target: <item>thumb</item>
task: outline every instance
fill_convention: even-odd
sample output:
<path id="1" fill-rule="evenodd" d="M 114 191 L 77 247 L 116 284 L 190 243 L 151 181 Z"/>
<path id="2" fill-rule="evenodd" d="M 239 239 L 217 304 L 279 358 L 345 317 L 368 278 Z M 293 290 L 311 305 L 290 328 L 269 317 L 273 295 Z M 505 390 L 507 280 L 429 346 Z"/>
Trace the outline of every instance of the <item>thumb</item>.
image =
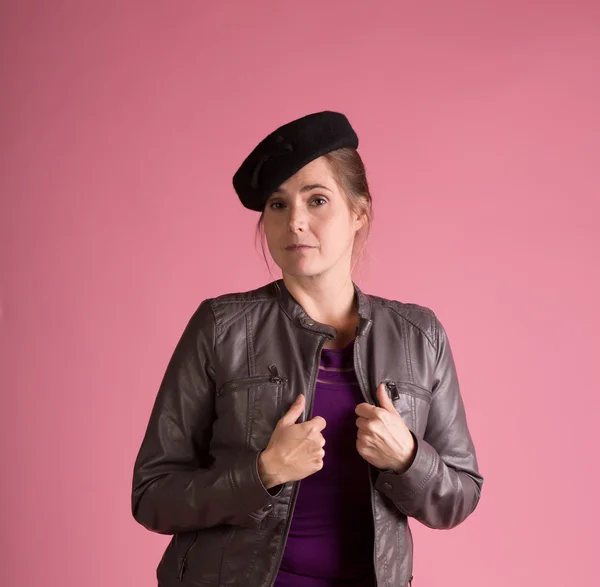
<path id="1" fill-rule="evenodd" d="M 296 421 L 302 414 L 304 410 L 305 404 L 305 397 L 303 394 L 299 394 L 294 402 L 284 416 L 280 420 L 281 424 L 287 427 L 293 425 Z"/>
<path id="2" fill-rule="evenodd" d="M 390 412 L 397 413 L 395 408 L 390 398 L 387 393 L 386 386 L 384 383 L 381 383 L 377 390 L 377 397 L 379 401 L 380 407 Z"/>

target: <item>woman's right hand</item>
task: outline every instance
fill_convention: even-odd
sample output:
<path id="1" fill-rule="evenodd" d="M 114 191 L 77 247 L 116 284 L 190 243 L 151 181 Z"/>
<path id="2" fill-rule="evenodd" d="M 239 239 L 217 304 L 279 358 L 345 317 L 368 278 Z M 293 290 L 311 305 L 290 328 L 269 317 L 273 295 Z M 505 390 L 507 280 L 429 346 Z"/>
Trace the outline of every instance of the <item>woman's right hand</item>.
<path id="1" fill-rule="evenodd" d="M 325 439 L 321 433 L 327 424 L 323 417 L 317 416 L 308 421 L 296 424 L 296 420 L 303 414 L 306 399 L 301 393 L 296 399 L 286 414 L 279 420 L 266 448 L 259 456 L 259 471 L 261 479 L 267 489 L 286 482 L 300 480 L 322 469 L 323 465 Z"/>

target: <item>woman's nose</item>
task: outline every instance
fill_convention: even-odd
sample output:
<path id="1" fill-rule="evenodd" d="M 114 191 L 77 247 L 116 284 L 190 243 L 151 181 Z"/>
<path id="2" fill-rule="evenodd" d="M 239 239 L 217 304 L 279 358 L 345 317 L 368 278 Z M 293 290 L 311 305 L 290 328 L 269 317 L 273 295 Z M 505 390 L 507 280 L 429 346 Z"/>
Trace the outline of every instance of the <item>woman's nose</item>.
<path id="1" fill-rule="evenodd" d="M 306 226 L 306 214 L 300 207 L 290 208 L 289 219 L 289 229 L 293 232 L 300 230 L 304 230 Z"/>

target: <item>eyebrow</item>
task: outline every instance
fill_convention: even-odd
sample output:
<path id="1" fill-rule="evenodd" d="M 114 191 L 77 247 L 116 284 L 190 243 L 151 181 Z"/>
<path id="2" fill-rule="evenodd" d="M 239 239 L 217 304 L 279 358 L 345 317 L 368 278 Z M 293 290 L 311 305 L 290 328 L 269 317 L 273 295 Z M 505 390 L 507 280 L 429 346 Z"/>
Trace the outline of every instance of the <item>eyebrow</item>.
<path id="1" fill-rule="evenodd" d="M 312 184 L 304 185 L 300 190 L 300 192 L 306 192 L 315 189 L 324 189 L 333 193 L 333 191 L 325 186 L 321 185 L 322 184 L 314 183 L 316 184 Z M 283 192 L 285 193 L 286 190 L 281 187 L 277 189 L 272 193 Z"/>

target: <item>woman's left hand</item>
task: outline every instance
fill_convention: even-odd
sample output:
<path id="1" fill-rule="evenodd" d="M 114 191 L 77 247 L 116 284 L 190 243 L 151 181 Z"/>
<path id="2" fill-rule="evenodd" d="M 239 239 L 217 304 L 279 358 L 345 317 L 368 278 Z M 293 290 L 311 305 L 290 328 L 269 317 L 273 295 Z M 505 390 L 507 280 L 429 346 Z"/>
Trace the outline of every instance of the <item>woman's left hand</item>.
<path id="1" fill-rule="evenodd" d="M 377 396 L 381 408 L 367 403 L 362 403 L 357 406 L 354 412 L 359 416 L 356 423 L 358 429 L 356 446 L 359 453 L 364 459 L 377 468 L 383 470 L 392 470 L 397 473 L 401 473 L 408 469 L 413 460 L 416 453 L 416 447 L 413 436 L 394 406 L 386 391 L 385 384 L 381 383 L 377 390 Z"/>

